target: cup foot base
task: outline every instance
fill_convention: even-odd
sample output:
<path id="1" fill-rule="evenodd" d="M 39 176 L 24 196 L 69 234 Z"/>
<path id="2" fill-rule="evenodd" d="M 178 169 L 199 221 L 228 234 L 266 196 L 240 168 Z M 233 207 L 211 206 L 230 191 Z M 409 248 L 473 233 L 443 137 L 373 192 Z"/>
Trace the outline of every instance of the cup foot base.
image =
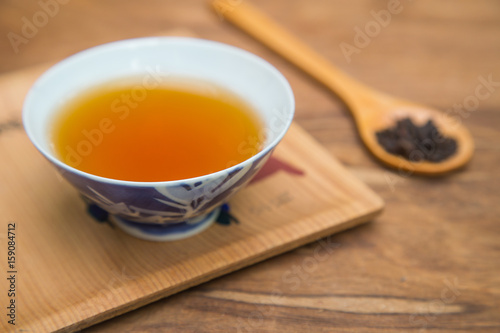
<path id="1" fill-rule="evenodd" d="M 116 216 L 110 216 L 109 220 L 114 225 L 126 233 L 138 238 L 151 241 L 172 241 L 179 240 L 190 237 L 203 231 L 213 224 L 220 212 L 220 208 L 216 208 L 208 214 L 196 217 L 179 223 L 161 224 L 148 224 L 126 220 Z"/>

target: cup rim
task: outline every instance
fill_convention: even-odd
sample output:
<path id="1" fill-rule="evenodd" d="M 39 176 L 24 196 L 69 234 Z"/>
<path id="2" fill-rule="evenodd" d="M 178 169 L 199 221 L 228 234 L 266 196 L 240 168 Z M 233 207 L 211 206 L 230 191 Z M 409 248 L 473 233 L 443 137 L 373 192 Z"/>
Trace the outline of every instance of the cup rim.
<path id="1" fill-rule="evenodd" d="M 173 186 L 183 184 L 187 182 L 197 182 L 222 176 L 240 169 L 252 163 L 266 155 L 275 148 L 285 135 L 292 123 L 295 111 L 295 100 L 291 86 L 282 73 L 267 61 L 260 57 L 250 52 L 228 44 L 202 38 L 165 36 L 166 37 L 143 37 L 114 41 L 89 48 L 76 53 L 60 61 L 48 69 L 37 79 L 28 92 L 23 103 L 22 114 L 22 120 L 25 131 L 32 144 L 41 152 L 44 157 L 61 169 L 98 182 L 119 185 L 140 187 L 149 186 Z M 32 101 L 37 93 L 36 87 L 42 85 L 48 80 L 57 75 L 67 67 L 76 63 L 81 59 L 98 56 L 102 53 L 109 52 L 116 49 L 159 44 L 164 43 L 180 43 L 206 45 L 224 49 L 228 52 L 235 53 L 249 61 L 257 63 L 271 73 L 280 82 L 286 93 L 286 97 L 291 109 L 281 132 L 259 152 L 251 157 L 231 167 L 215 172 L 195 177 L 176 180 L 162 181 L 132 181 L 116 179 L 95 175 L 72 167 L 63 162 L 42 146 L 36 139 L 29 121 L 29 116 L 34 106 Z"/>

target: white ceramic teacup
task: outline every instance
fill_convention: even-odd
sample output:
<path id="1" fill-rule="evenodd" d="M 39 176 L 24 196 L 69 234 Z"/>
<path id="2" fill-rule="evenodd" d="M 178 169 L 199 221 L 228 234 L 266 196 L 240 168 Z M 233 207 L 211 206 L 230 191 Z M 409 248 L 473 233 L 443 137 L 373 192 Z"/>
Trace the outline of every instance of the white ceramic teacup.
<path id="1" fill-rule="evenodd" d="M 37 148 L 83 196 L 93 210 L 125 231 L 135 236 L 150 240 L 175 240 L 195 234 L 208 227 L 218 215 L 218 208 L 249 181 L 263 165 L 290 126 L 294 112 L 294 98 L 290 86 L 281 73 L 268 63 L 255 55 L 232 46 L 200 39 L 175 37 L 157 37 L 119 41 L 95 47 L 71 56 L 52 67 L 37 80 L 27 95 L 23 109 L 23 122 L 29 138 Z M 118 180 L 96 176 L 70 167 L 59 159 L 55 153 L 50 138 L 50 128 L 56 114 L 64 103 L 82 91 L 109 80 L 142 76 L 141 84 L 137 89 L 147 89 L 161 83 L 168 76 L 211 82 L 235 93 L 252 105 L 263 121 L 266 140 L 263 149 L 252 157 L 241 163 L 221 171 L 199 177 L 175 181 L 155 182 L 139 182 Z"/>

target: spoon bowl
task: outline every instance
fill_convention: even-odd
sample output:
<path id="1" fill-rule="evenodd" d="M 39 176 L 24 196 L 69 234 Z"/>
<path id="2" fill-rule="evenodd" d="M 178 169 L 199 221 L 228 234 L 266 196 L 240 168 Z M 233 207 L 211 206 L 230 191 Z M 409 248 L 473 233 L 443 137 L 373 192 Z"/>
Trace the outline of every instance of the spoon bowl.
<path id="1" fill-rule="evenodd" d="M 388 166 L 410 174 L 440 175 L 462 167 L 470 160 L 473 154 L 474 146 L 472 137 L 467 129 L 459 120 L 435 109 L 391 96 L 368 87 L 355 80 L 334 67 L 330 62 L 284 30 L 258 10 L 244 1 L 224 0 L 216 0 L 211 4 L 219 14 L 254 37 L 327 87 L 345 102 L 353 116 L 360 136 L 367 149 L 379 160 Z M 440 162 L 411 161 L 401 156 L 387 152 L 378 142 L 376 133 L 395 126 L 398 120 L 409 118 L 418 126 L 423 125 L 431 119 L 442 135 L 454 139 L 457 144 L 457 149 L 452 155 Z"/>
<path id="2" fill-rule="evenodd" d="M 359 133 L 366 147 L 372 152 L 375 157 L 388 166 L 411 173 L 434 175 L 442 174 L 460 168 L 470 160 L 473 154 L 474 147 L 472 138 L 468 130 L 454 118 L 452 118 L 435 109 L 408 102 L 403 100 L 397 100 L 389 107 L 384 109 L 380 109 L 378 114 L 374 115 L 370 113 L 366 113 L 353 111 L 353 113 L 362 114 L 356 121 Z M 410 118 L 416 126 L 422 126 L 430 120 L 435 124 L 441 134 L 445 137 L 453 138 L 457 144 L 457 150 L 454 154 L 440 162 L 417 161 L 411 161 L 401 156 L 395 155 L 388 152 L 380 145 L 375 134 L 391 127 L 399 120 L 405 119 Z M 416 151 L 417 155 L 421 151 Z M 377 110 L 374 106 L 373 110 Z"/>

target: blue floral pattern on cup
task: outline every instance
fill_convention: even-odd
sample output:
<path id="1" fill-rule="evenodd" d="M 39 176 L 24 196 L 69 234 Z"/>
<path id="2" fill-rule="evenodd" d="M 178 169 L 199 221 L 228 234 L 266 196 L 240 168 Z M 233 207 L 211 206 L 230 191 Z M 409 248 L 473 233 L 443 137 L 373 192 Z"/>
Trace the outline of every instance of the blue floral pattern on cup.
<path id="1" fill-rule="evenodd" d="M 186 222 L 202 214 L 209 212 L 226 201 L 252 178 L 255 174 L 265 163 L 271 152 L 269 152 L 252 163 L 218 175 L 200 180 L 195 178 L 173 185 L 168 182 L 160 183 L 156 186 L 131 186 L 101 182 L 73 173 L 61 170 L 62 175 L 77 188 L 87 201 L 93 203 L 114 216 L 128 221 L 155 224 L 162 224 Z"/>

